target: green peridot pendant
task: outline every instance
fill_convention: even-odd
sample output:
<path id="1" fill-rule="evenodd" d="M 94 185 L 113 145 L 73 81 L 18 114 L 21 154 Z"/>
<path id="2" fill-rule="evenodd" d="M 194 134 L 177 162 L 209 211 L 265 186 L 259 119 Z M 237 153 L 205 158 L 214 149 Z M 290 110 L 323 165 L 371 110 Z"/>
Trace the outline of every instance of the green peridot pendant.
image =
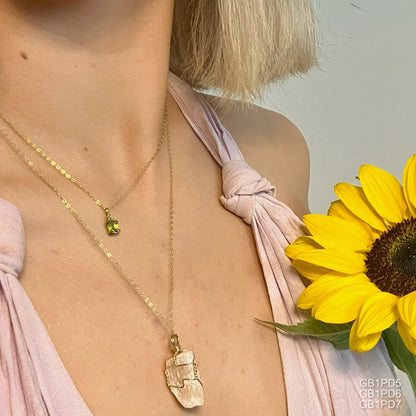
<path id="1" fill-rule="evenodd" d="M 112 235 L 116 235 L 120 232 L 120 228 L 117 219 L 111 218 L 111 216 L 108 209 L 106 207 L 105 211 L 107 215 L 107 220 L 105 226 L 106 226 L 107 234 L 111 236 Z"/>

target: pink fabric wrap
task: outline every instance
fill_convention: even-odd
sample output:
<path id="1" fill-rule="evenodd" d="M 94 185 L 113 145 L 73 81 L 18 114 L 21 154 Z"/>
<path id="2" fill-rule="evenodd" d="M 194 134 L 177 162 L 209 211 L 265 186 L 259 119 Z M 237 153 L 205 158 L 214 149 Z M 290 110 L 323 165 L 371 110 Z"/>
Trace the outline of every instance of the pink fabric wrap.
<path id="1" fill-rule="evenodd" d="M 88 416 L 92 415 L 70 378 L 43 324 L 18 280 L 18 276 L 23 266 L 24 252 L 24 232 L 20 215 L 16 207 L 4 200 L 0 200 L 0 416 Z M 297 309 L 294 303 L 304 286 L 284 253 L 285 247 L 303 233 L 303 224 L 285 204 L 275 199 L 275 187 L 247 164 L 229 133 L 221 124 L 213 110 L 202 96 L 174 75 L 169 72 L 169 91 L 176 100 L 189 123 L 215 159 L 223 168 L 223 194 L 220 199 L 224 207 L 242 218 L 246 223 L 251 225 L 264 274 L 275 320 L 284 323 L 295 323 L 306 318 L 307 314 Z M 367 415 L 411 415 L 404 397 L 399 409 L 361 409 L 360 404 L 360 379 L 392 379 L 396 377 L 384 345 L 381 341 L 372 351 L 362 354 L 336 350 L 328 343 L 309 338 L 288 335 L 277 332 L 283 366 L 289 416 L 322 416 L 331 415 L 344 416 Z"/>
<path id="2" fill-rule="evenodd" d="M 23 266 L 25 243 L 23 226 L 20 215 L 16 207 L 4 200 L 0 200 L 0 416 L 7 416 L 71 416 L 92 416 L 91 412 L 81 398 L 63 364 L 40 318 L 23 288 L 17 278 Z"/>

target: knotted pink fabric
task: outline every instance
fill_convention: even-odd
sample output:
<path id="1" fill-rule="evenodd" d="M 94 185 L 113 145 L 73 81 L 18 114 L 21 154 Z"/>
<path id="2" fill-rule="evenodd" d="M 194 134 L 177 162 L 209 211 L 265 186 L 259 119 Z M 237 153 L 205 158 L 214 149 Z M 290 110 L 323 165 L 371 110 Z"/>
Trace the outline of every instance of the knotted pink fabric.
<path id="1" fill-rule="evenodd" d="M 246 162 L 239 160 L 232 160 L 223 164 L 222 170 L 223 194 L 220 199 L 224 207 L 242 218 L 247 224 L 251 224 L 253 216 L 256 210 L 257 202 L 259 198 L 265 198 L 268 196 L 275 197 L 275 188 L 267 179 L 263 177 L 256 171 L 249 166 Z"/>
<path id="2" fill-rule="evenodd" d="M 22 269 L 24 256 L 24 234 L 21 220 L 17 207 L 0 199 L 0 416 L 93 416 L 72 382 L 51 341 L 43 324 L 17 278 Z M 247 165 L 234 141 L 204 98 L 170 72 L 169 77 L 169 91 L 177 102 L 189 123 L 215 159 L 223 168 L 223 195 L 220 199 L 226 208 L 243 218 L 252 228 L 268 291 L 275 321 L 286 323 L 295 323 L 307 318 L 306 313 L 296 309 L 295 302 L 304 287 L 300 279 L 284 252 L 285 247 L 303 233 L 303 224 L 285 204 L 275 199 L 275 188 L 262 176 Z M 302 336 L 297 337 L 277 332 L 286 387 L 289 416 L 302 416 L 411 415 L 404 397 L 399 409 L 361 409 L 360 379 L 394 379 L 395 375 L 384 345 L 381 341 L 372 351 L 362 354 L 335 350 L 331 344 Z"/>
<path id="3" fill-rule="evenodd" d="M 64 366 L 40 318 L 23 288 L 17 278 L 22 269 L 25 250 L 24 230 L 18 208 L 6 201 L 0 199 L 0 416 L 93 416 L 77 391 Z"/>

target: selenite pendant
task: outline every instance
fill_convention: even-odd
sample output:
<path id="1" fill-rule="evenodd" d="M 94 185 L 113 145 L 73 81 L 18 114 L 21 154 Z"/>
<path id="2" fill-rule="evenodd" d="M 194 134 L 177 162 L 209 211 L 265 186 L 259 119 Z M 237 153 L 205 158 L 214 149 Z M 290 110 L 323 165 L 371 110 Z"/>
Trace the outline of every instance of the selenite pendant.
<path id="1" fill-rule="evenodd" d="M 192 408 L 198 406 L 202 406 L 204 403 L 203 386 L 199 378 L 199 374 L 197 366 L 194 359 L 194 355 L 192 351 L 182 349 L 179 342 L 179 339 L 176 333 L 172 333 L 170 338 L 171 348 L 174 352 L 174 355 L 166 361 L 165 375 L 167 384 L 171 391 L 182 406 L 186 408 Z"/>
<path id="2" fill-rule="evenodd" d="M 194 358 L 193 352 L 189 350 L 182 350 L 166 361 L 166 366 L 165 373 L 167 384 L 171 391 L 182 406 L 186 408 L 192 408 L 198 406 L 202 406 L 204 402 L 203 386 L 199 378 L 199 373 Z"/>

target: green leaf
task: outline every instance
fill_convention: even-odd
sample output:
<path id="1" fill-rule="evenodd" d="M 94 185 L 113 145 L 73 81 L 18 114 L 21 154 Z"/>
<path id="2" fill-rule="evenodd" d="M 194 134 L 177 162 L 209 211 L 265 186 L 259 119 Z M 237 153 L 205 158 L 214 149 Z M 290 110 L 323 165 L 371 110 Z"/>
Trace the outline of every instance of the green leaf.
<path id="1" fill-rule="evenodd" d="M 416 396 L 416 357 L 405 345 L 398 332 L 396 323 L 389 327 L 388 329 L 384 330 L 382 335 L 390 357 L 392 361 L 399 369 L 407 374 L 411 383 L 413 390 Z"/>
<path id="2" fill-rule="evenodd" d="M 266 324 L 272 325 L 287 333 L 303 335 L 315 337 L 332 343 L 337 349 L 349 349 L 349 334 L 352 326 L 352 322 L 343 324 L 335 324 L 327 323 L 311 318 L 304 322 L 293 325 L 287 325 L 269 321 L 265 321 L 254 318 L 259 322 Z"/>

